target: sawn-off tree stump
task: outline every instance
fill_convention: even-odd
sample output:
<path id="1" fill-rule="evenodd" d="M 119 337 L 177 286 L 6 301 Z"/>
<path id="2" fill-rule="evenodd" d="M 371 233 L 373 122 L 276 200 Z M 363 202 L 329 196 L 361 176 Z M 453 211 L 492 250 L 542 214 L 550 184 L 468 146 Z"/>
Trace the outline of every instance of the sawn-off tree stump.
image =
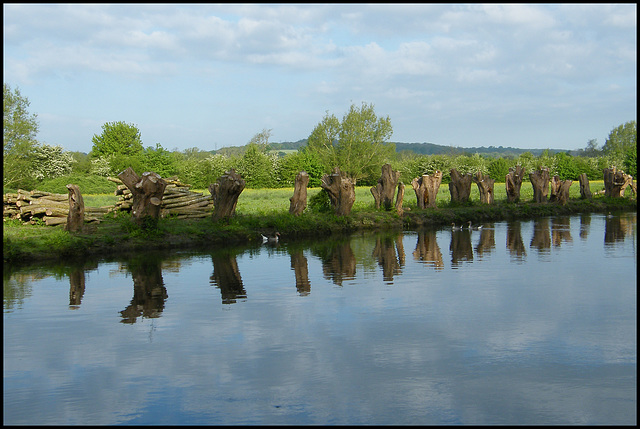
<path id="1" fill-rule="evenodd" d="M 631 175 L 626 174 L 621 170 L 617 170 L 616 166 L 611 167 L 603 170 L 604 178 L 605 196 L 617 198 L 623 197 L 626 189 L 632 182 L 633 179 Z"/>
<path id="2" fill-rule="evenodd" d="M 456 169 L 451 169 L 450 172 L 451 178 L 451 182 L 448 184 L 452 202 L 462 202 L 460 203 L 468 202 L 470 198 L 472 178 L 472 175 L 468 173 L 462 176 Z"/>
<path id="3" fill-rule="evenodd" d="M 423 175 L 419 178 L 414 178 L 411 183 L 417 198 L 417 208 L 422 209 L 429 207 L 436 207 L 436 199 L 442 179 L 442 171 L 436 170 L 433 175 Z"/>
<path id="4" fill-rule="evenodd" d="M 85 210 L 83 198 L 79 189 L 79 186 L 74 184 L 67 184 L 66 186 L 68 190 L 69 211 L 67 217 L 65 229 L 70 232 L 82 232 L 84 224 L 84 216 Z"/>
<path id="5" fill-rule="evenodd" d="M 380 179 L 375 187 L 369 188 L 372 194 L 375 202 L 375 207 L 378 209 L 382 207 L 386 210 L 390 210 L 393 205 L 394 193 L 400 177 L 400 172 L 392 170 L 391 164 L 384 164 L 382 167 L 382 171 Z"/>
<path id="6" fill-rule="evenodd" d="M 130 166 L 127 169 L 119 173 L 118 177 L 127 187 L 131 191 L 133 198 L 131 209 L 131 213 L 134 220 L 138 225 L 143 225 L 146 219 L 152 219 L 155 223 L 159 217 L 162 199 L 166 185 L 166 182 L 156 172 L 144 172 L 140 178 Z"/>
<path id="7" fill-rule="evenodd" d="M 583 173 L 579 175 L 580 192 L 582 200 L 583 199 L 591 199 L 592 197 L 592 193 L 591 193 L 589 181 L 586 173 Z"/>
<path id="8" fill-rule="evenodd" d="M 295 216 L 300 216 L 307 206 L 307 188 L 309 181 L 309 175 L 305 171 L 301 171 L 296 175 L 295 182 L 294 193 L 290 200 L 290 204 L 289 213 Z"/>
<path id="9" fill-rule="evenodd" d="M 473 178 L 472 176 L 472 180 L 477 184 L 479 190 L 480 196 L 480 202 L 483 204 L 493 204 L 494 200 L 494 188 L 495 180 L 488 175 L 483 175 L 479 170 Z"/>
<path id="10" fill-rule="evenodd" d="M 529 178 L 533 188 L 533 192 L 534 202 L 538 203 L 542 203 L 547 201 L 547 197 L 549 189 L 550 174 L 549 169 L 543 167 L 529 173 Z"/>
<path id="11" fill-rule="evenodd" d="M 573 180 L 560 180 L 559 176 L 556 175 L 552 178 L 550 186 L 551 190 L 550 199 L 551 202 L 557 202 L 561 204 L 561 205 L 565 205 L 569 197 L 569 190 Z"/>
<path id="12" fill-rule="evenodd" d="M 517 165 L 514 167 L 509 168 L 509 172 L 506 176 L 505 181 L 507 200 L 509 202 L 519 202 L 520 198 L 521 186 L 524 176 L 525 170 L 521 165 Z"/>
<path id="13" fill-rule="evenodd" d="M 399 182 L 398 185 L 397 189 L 397 193 L 395 207 L 398 216 L 402 216 L 404 212 L 403 207 L 403 200 L 405 192 L 405 185 L 401 182 Z"/>
<path id="14" fill-rule="evenodd" d="M 216 220 L 232 217 L 235 213 L 238 198 L 245 187 L 245 182 L 240 175 L 236 173 L 234 169 L 231 169 L 221 176 L 216 183 L 210 184 L 209 189 L 214 201 L 214 207 L 213 218 Z"/>
<path id="15" fill-rule="evenodd" d="M 325 190 L 329 196 L 332 208 L 334 209 L 334 213 L 338 216 L 349 215 L 355 200 L 355 179 L 349 178 L 336 167 L 331 175 L 325 174 L 321 179 L 321 188 Z"/>

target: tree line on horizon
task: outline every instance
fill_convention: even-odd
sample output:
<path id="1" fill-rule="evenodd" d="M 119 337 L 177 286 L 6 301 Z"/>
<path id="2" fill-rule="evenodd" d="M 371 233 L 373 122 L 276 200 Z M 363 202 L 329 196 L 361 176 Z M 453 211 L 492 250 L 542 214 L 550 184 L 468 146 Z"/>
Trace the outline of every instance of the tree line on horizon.
<path id="1" fill-rule="evenodd" d="M 36 115 L 28 111 L 29 102 L 17 88 L 13 90 L 5 83 L 3 87 L 4 102 L 3 141 L 3 193 L 20 188 L 66 192 L 66 183 L 81 182 L 85 193 L 111 192 L 113 184 L 104 179 L 131 167 L 137 172 L 154 171 L 162 177 L 176 176 L 196 189 L 205 189 L 227 171 L 233 169 L 243 177 L 248 188 L 267 188 L 292 187 L 298 171 L 305 171 L 310 175 L 309 186 L 319 187 L 321 177 L 336 167 L 356 180 L 357 185 L 375 185 L 380 177 L 382 165 L 388 163 L 401 174 L 400 180 L 408 184 L 413 178 L 439 170 L 443 172 L 443 184 L 450 180 L 449 171 L 454 168 L 462 174 L 481 172 L 500 182 L 504 181 L 509 168 L 519 164 L 528 172 L 543 165 L 562 180 L 577 180 L 580 173 L 587 173 L 589 180 L 602 180 L 602 170 L 614 165 L 635 177 L 637 169 L 637 136 L 635 119 L 613 129 L 602 148 L 595 140 L 589 140 L 585 148 L 574 151 L 543 149 L 523 149 L 496 147 L 466 149 L 429 143 L 402 143 L 389 141 L 393 131 L 390 118 L 376 115 L 373 104 L 352 105 L 341 119 L 328 112 L 305 139 L 294 142 L 270 143 L 271 130 L 265 129 L 255 135 L 245 146 L 222 148 L 216 151 L 208 151 L 197 148 L 167 150 L 159 143 L 144 148 L 140 131 L 136 125 L 120 121 L 104 123 L 101 133 L 93 135 L 91 153 L 65 151 L 61 146 L 53 146 L 37 141 L 38 124 Z"/>

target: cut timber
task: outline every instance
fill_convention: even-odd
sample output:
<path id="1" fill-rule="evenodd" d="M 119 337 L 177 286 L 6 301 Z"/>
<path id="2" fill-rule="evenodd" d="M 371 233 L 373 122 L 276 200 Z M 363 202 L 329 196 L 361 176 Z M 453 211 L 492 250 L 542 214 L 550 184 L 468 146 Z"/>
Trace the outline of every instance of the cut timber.
<path id="1" fill-rule="evenodd" d="M 213 198 L 214 206 L 213 218 L 216 220 L 232 217 L 235 213 L 238 198 L 245 187 L 245 182 L 240 175 L 236 173 L 232 168 L 219 178 L 217 182 L 210 185 L 209 190 Z"/>
<path id="2" fill-rule="evenodd" d="M 461 175 L 456 169 L 451 169 L 450 172 L 451 177 L 451 181 L 448 186 L 450 191 L 451 199 L 452 202 L 460 202 L 464 203 L 469 201 L 471 191 L 472 175 L 470 174 Z"/>
<path id="3" fill-rule="evenodd" d="M 626 174 L 621 170 L 617 170 L 616 166 L 611 167 L 603 170 L 605 191 L 605 196 L 617 198 L 623 197 L 626 189 L 632 182 L 633 179 L 631 175 Z"/>
<path id="4" fill-rule="evenodd" d="M 290 200 L 290 204 L 289 213 L 295 216 L 300 216 L 307 206 L 307 188 L 309 181 L 309 175 L 304 171 L 300 171 L 296 176 L 295 180 L 294 193 Z"/>
<path id="5" fill-rule="evenodd" d="M 429 207 L 436 207 L 436 198 L 442 179 L 442 171 L 436 170 L 433 175 L 423 175 L 419 178 L 414 178 L 411 183 L 417 198 L 417 208 L 422 209 Z"/>
<path id="6" fill-rule="evenodd" d="M 509 202 L 519 202 L 520 198 L 521 185 L 524 177 L 525 170 L 521 165 L 517 165 L 514 167 L 509 168 L 509 172 L 506 176 L 505 181 L 507 200 Z"/>
<path id="7" fill-rule="evenodd" d="M 142 225 L 145 218 L 157 220 L 159 216 L 161 203 L 166 183 L 156 172 L 146 172 L 142 174 L 142 177 L 138 176 L 132 168 L 129 167 L 118 175 L 120 179 L 129 189 L 133 196 L 133 200 L 131 212 L 135 222 Z"/>
<path id="8" fill-rule="evenodd" d="M 391 164 L 384 164 L 382 167 L 382 171 L 380 179 L 379 179 L 376 187 L 369 188 L 374 198 L 376 208 L 378 209 L 382 207 L 386 210 L 390 210 L 393 206 L 394 193 L 400 177 L 400 172 L 392 170 Z"/>
<path id="9" fill-rule="evenodd" d="M 85 210 L 83 198 L 78 185 L 72 184 L 67 184 L 66 186 L 68 190 L 69 211 L 67 217 L 67 222 L 64 230 L 71 232 L 82 232 L 83 228 Z"/>
<path id="10" fill-rule="evenodd" d="M 561 205 L 565 205 L 569 197 L 569 190 L 573 180 L 560 180 L 559 176 L 556 175 L 552 178 L 550 187 L 551 189 L 550 201 L 560 203 Z"/>
<path id="11" fill-rule="evenodd" d="M 547 197 L 549 190 L 550 173 L 548 168 L 544 167 L 539 167 L 538 169 L 530 173 L 529 174 L 529 178 L 532 185 L 533 189 L 534 202 L 539 203 L 547 202 Z"/>
<path id="12" fill-rule="evenodd" d="M 334 213 L 338 216 L 349 215 L 355 200 L 355 179 L 348 177 L 336 167 L 331 175 L 325 174 L 321 180 L 321 188 L 325 190 L 328 193 Z"/>
<path id="13" fill-rule="evenodd" d="M 495 180 L 488 175 L 484 175 L 479 171 L 472 177 L 473 181 L 477 184 L 479 190 L 480 196 L 480 202 L 483 204 L 493 204 L 494 200 L 494 186 Z"/>

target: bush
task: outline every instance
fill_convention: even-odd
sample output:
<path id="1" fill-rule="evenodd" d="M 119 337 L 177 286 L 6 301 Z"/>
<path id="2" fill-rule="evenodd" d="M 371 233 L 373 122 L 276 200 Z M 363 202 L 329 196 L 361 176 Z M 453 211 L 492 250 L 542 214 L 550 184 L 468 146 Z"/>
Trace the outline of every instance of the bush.
<path id="1" fill-rule="evenodd" d="M 52 179 L 44 179 L 40 184 L 35 185 L 35 189 L 43 191 L 61 194 L 68 194 L 67 184 L 74 184 L 78 185 L 82 194 L 103 194 L 114 193 L 117 187 L 116 183 L 109 181 L 104 177 L 95 175 L 90 175 L 74 173 L 73 174 Z"/>
<path id="2" fill-rule="evenodd" d="M 487 168 L 490 178 L 497 182 L 502 183 L 506 181 L 506 176 L 509 172 L 509 169 L 511 166 L 508 161 L 503 158 L 496 158 L 490 162 Z"/>
<path id="3" fill-rule="evenodd" d="M 581 172 L 578 165 L 575 161 L 573 157 L 565 153 L 557 153 L 555 156 L 555 171 L 552 171 L 552 175 L 558 175 L 560 180 L 578 180 L 579 176 Z"/>

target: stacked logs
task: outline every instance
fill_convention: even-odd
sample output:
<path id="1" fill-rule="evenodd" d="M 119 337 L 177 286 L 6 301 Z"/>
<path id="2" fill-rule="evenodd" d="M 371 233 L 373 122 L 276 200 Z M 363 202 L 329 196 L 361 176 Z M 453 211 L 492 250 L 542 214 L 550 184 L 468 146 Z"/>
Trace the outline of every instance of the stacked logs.
<path id="1" fill-rule="evenodd" d="M 165 188 L 161 204 L 160 217 L 164 218 L 170 216 L 174 216 L 180 219 L 191 218 L 203 218 L 212 215 L 214 205 L 212 196 L 197 192 L 190 191 L 190 185 L 180 182 L 176 176 L 162 179 L 167 183 Z M 113 208 L 109 211 L 113 212 L 122 211 L 130 212 L 133 201 L 133 196 L 131 192 L 123 182 L 118 178 L 109 177 L 108 179 L 118 185 L 115 194 L 120 197 Z"/>
<path id="2" fill-rule="evenodd" d="M 28 191 L 20 189 L 15 193 L 10 193 L 4 194 L 3 201 L 3 220 L 14 219 L 19 219 L 25 224 L 35 224 L 39 222 L 43 222 L 49 226 L 66 224 L 69 211 L 69 207 L 68 194 L 59 194 L 36 190 Z M 111 206 L 103 207 L 85 207 L 85 222 L 99 222 L 100 218 L 110 210 Z"/>

